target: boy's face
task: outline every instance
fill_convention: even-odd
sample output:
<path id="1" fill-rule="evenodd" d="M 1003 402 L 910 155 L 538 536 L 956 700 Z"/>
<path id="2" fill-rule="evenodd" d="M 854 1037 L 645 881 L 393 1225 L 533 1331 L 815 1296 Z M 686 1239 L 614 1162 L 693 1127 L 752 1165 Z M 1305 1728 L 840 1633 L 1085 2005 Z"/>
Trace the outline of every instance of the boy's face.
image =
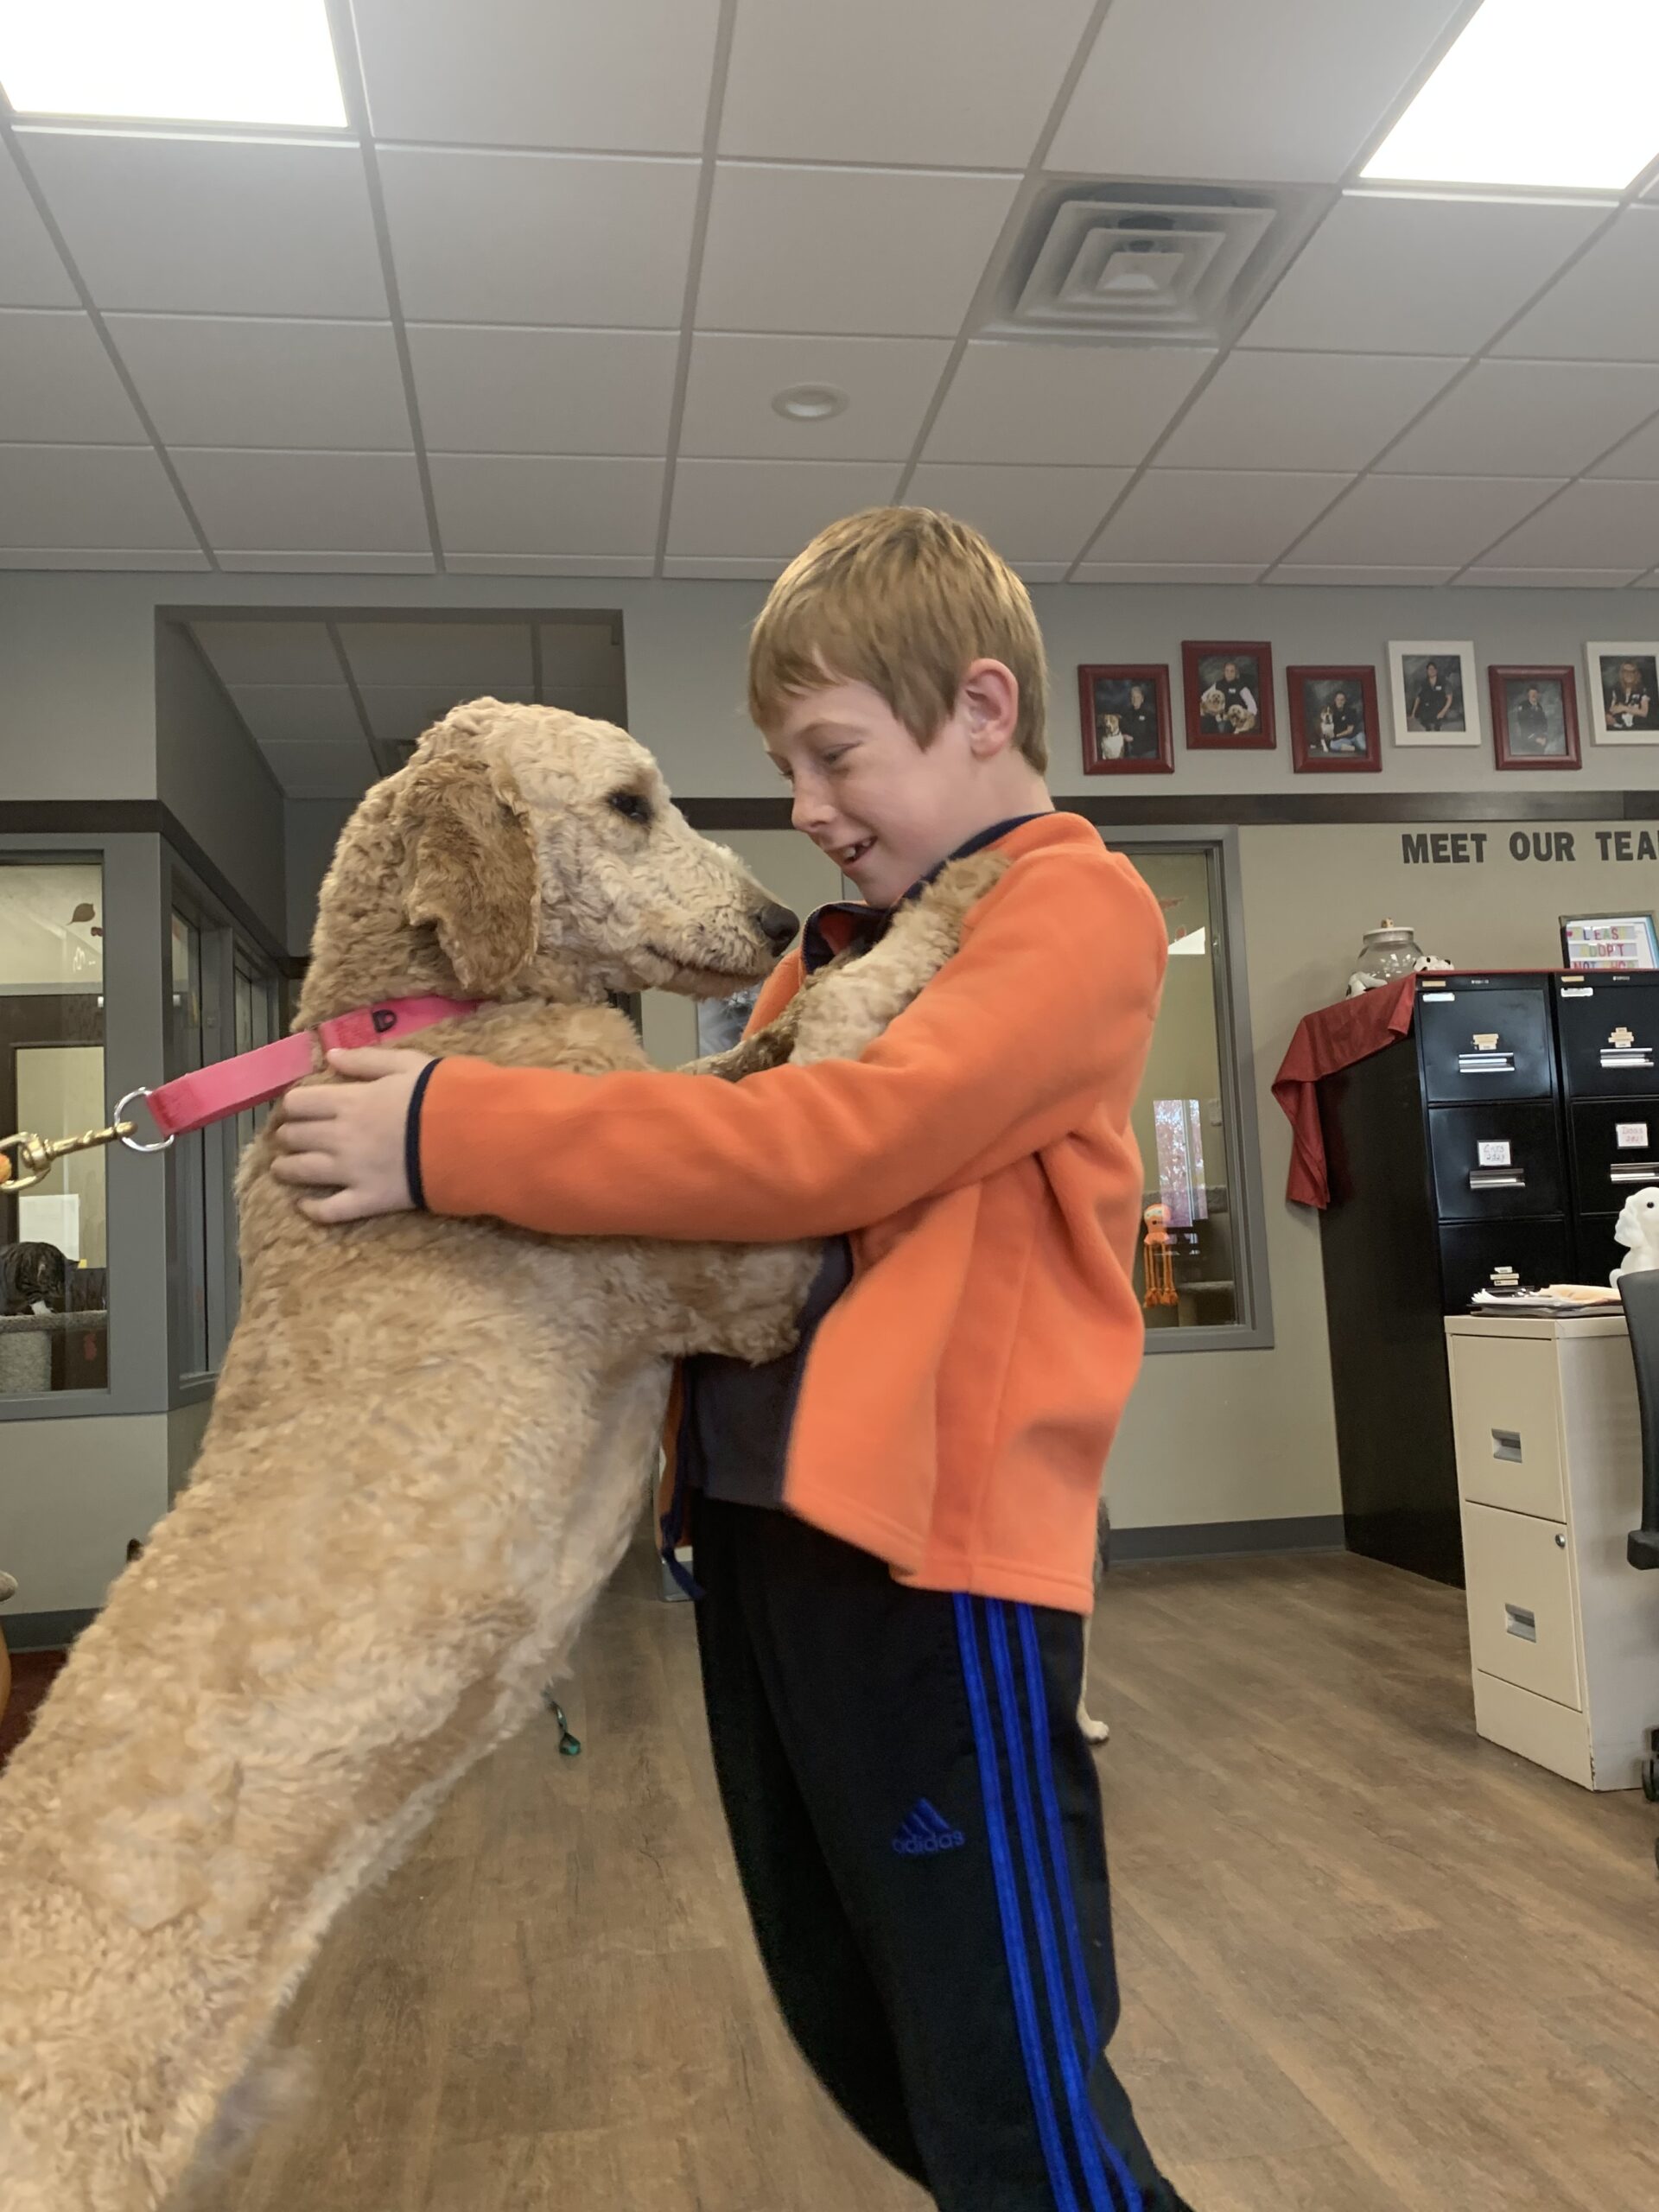
<path id="1" fill-rule="evenodd" d="M 779 725 L 767 733 L 767 752 L 792 787 L 792 823 L 837 863 L 870 906 L 888 906 L 956 848 L 998 817 L 988 816 L 982 774 L 982 732 L 966 684 L 963 701 L 926 748 L 922 747 L 873 688 L 858 682 L 841 682 L 791 699 Z"/>

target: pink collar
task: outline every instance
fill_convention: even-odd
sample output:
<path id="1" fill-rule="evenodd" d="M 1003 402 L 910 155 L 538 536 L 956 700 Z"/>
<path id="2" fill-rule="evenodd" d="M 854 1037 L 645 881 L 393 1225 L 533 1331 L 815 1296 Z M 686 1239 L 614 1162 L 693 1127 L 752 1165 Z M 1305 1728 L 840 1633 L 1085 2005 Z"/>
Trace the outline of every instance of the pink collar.
<path id="1" fill-rule="evenodd" d="M 306 1030 L 173 1080 L 146 1094 L 149 1112 L 159 1128 L 168 1137 L 184 1134 L 272 1100 L 300 1080 L 322 1070 L 324 1052 L 384 1044 L 442 1020 L 471 1014 L 483 1001 L 429 995 L 384 1001 L 320 1023 L 315 1030 Z"/>

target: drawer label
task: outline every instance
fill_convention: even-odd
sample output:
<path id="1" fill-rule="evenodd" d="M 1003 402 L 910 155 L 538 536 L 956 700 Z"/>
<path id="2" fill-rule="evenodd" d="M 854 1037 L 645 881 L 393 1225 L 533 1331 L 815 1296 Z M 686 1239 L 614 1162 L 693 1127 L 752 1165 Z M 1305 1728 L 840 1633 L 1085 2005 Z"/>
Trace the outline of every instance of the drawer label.
<path id="1" fill-rule="evenodd" d="M 1483 1167 L 1507 1167 L 1513 1165 L 1511 1143 L 1507 1141 L 1480 1141 L 1478 1145 L 1478 1165 Z"/>
<path id="2" fill-rule="evenodd" d="M 1645 1122 L 1625 1122 L 1616 1124 L 1617 1147 L 1621 1150 L 1646 1149 L 1649 1146 L 1649 1125 Z"/>
<path id="3" fill-rule="evenodd" d="M 1595 994 L 1593 987 L 1573 986 L 1562 985 L 1560 995 L 1563 998 L 1592 998 Z"/>

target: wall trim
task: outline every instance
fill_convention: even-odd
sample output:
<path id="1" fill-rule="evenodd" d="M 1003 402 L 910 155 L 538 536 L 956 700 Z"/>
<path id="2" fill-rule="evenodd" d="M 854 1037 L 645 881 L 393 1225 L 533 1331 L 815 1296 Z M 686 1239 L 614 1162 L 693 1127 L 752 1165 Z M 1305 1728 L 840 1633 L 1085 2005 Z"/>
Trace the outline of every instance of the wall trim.
<path id="1" fill-rule="evenodd" d="M 1337 1514 L 1112 1529 L 1109 1551 L 1113 1565 L 1170 1560 L 1299 1553 L 1340 1552 L 1345 1549 L 1344 1516 Z"/>
<path id="2" fill-rule="evenodd" d="M 1381 793 L 1187 793 L 1162 796 L 1054 794 L 1056 807 L 1105 828 L 1125 830 L 1150 825 L 1254 826 L 1294 824 L 1619 820 L 1659 820 L 1659 791 L 1503 791 Z M 790 829 L 791 801 L 779 798 L 678 798 L 677 803 L 694 828 L 712 830 Z"/>
<path id="3" fill-rule="evenodd" d="M 0 799 L 0 841 L 9 835 L 51 835 L 97 836 L 111 834 L 143 834 L 161 836 L 281 976 L 291 979 L 303 974 L 306 962 L 289 953 L 168 806 L 159 799 L 23 801 Z"/>
<path id="4" fill-rule="evenodd" d="M 0 1624 L 9 1649 L 14 1654 L 65 1649 L 96 1618 L 95 1608 L 25 1613 L 10 1618 L 0 1617 Z"/>

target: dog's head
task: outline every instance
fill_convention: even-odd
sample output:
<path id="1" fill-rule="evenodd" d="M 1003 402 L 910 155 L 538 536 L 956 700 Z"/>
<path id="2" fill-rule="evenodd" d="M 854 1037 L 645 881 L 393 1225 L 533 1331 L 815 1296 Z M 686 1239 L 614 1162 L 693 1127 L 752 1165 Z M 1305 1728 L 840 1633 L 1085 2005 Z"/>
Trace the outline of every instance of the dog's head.
<path id="1" fill-rule="evenodd" d="M 1615 1225 L 1614 1237 L 1620 1245 L 1639 1255 L 1645 1253 L 1659 1257 L 1659 1186 L 1649 1185 L 1632 1192 L 1625 1201 Z"/>
<path id="2" fill-rule="evenodd" d="M 481 997 L 536 994 L 550 969 L 593 995 L 658 987 L 696 996 L 724 996 L 765 976 L 795 933 L 798 918 L 757 883 L 732 853 L 696 834 L 674 804 L 652 755 L 619 728 L 550 708 L 480 700 L 456 709 L 425 734 L 410 765 L 387 785 L 397 839 L 405 921 L 430 931 L 463 993 Z"/>

